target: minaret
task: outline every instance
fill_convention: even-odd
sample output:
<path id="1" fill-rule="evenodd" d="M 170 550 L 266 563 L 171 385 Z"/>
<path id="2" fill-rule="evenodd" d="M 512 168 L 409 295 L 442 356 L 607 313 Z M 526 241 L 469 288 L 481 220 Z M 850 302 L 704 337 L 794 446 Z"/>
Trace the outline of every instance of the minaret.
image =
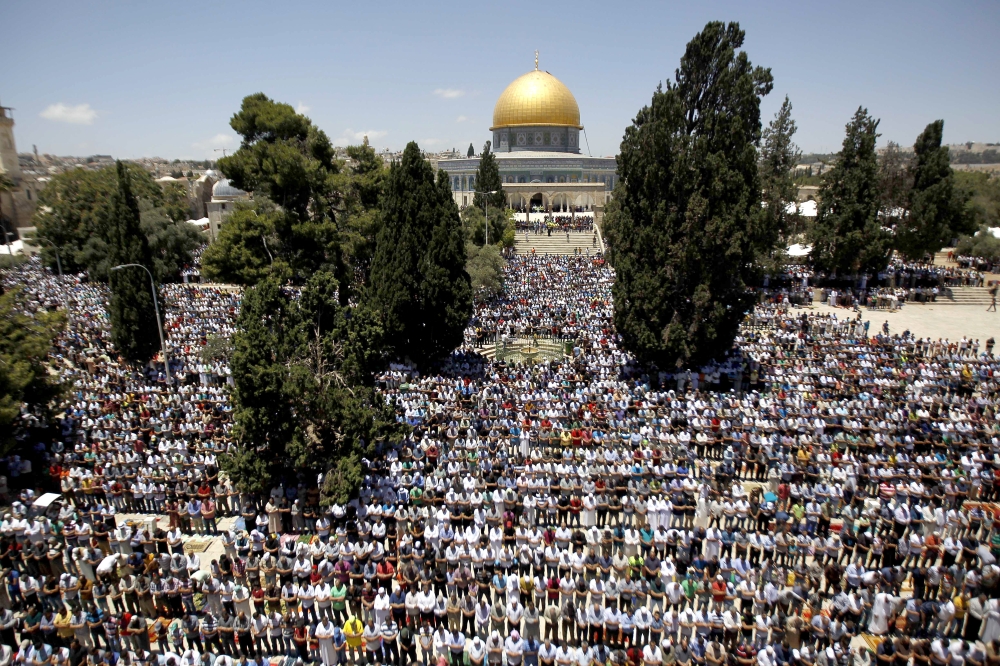
<path id="1" fill-rule="evenodd" d="M 20 182 L 21 177 L 13 131 L 14 122 L 11 112 L 13 108 L 0 106 L 0 172 L 6 173 L 16 184 Z"/>

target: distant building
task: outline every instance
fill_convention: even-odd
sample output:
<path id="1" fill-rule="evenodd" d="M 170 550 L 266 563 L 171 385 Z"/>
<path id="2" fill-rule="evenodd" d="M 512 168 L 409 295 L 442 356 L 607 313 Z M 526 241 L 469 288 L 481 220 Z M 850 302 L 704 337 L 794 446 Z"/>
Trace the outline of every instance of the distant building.
<path id="1" fill-rule="evenodd" d="M 209 227 L 208 232 L 210 241 L 214 241 L 224 221 L 234 210 L 237 201 L 251 199 L 248 193 L 231 185 L 228 179 L 223 178 L 212 186 L 212 196 L 207 205 L 207 215 L 209 219 Z"/>
<path id="2" fill-rule="evenodd" d="M 797 201 L 802 202 L 818 200 L 819 199 L 820 187 L 811 185 L 799 185 L 797 188 Z"/>
<path id="3" fill-rule="evenodd" d="M 193 184 L 191 195 L 199 216 L 204 217 L 208 217 L 208 204 L 211 202 L 214 185 L 220 180 L 221 176 L 215 171 L 210 169 L 200 176 Z"/>
<path id="4" fill-rule="evenodd" d="M 14 122 L 10 108 L 0 106 L 0 173 L 12 182 L 11 191 L 0 192 L 0 225 L 5 233 L 18 235 L 20 229 L 30 226 L 32 217 L 36 207 L 38 194 L 42 186 L 35 178 L 22 172 L 20 165 L 13 132 Z M 0 242 L 6 242 L 8 237 L 0 238 Z"/>

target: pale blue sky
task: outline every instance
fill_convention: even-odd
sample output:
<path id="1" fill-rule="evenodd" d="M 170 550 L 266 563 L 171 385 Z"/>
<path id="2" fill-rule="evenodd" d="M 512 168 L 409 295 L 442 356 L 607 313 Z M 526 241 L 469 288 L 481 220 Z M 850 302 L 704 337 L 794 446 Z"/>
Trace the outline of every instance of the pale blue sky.
<path id="1" fill-rule="evenodd" d="M 944 117 L 946 142 L 1000 141 L 1000 1 L 737 2 L 349 2 L 28 2 L 0 0 L 0 24 L 3 28 L 0 103 L 15 107 L 18 150 L 81 155 L 100 153 L 117 156 L 214 157 L 213 149 L 237 145 L 227 122 L 244 95 L 259 91 L 302 108 L 336 143 L 357 142 L 366 130 L 376 147 L 400 148 L 414 138 L 426 149 L 481 147 L 488 135 L 494 101 L 509 82 L 533 67 L 533 51 L 540 49 L 540 65 L 566 83 L 577 98 L 593 155 L 615 155 L 624 129 L 661 80 L 672 77 L 688 40 L 710 20 L 737 20 L 748 35 L 744 47 L 755 64 L 772 67 L 776 88 L 763 104 L 768 119 L 788 93 L 799 128 L 798 143 L 807 151 L 837 151 L 850 116 L 860 103 L 881 119 L 882 139 L 909 145 L 928 121 Z"/>

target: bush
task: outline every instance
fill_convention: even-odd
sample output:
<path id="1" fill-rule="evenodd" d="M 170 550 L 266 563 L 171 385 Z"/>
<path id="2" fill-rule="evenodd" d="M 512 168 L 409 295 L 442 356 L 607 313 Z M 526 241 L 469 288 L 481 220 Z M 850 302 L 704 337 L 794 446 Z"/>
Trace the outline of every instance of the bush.
<path id="1" fill-rule="evenodd" d="M 22 265 L 29 260 L 26 255 L 20 254 L 13 255 L 4 253 L 0 249 L 0 269 L 7 269 Z"/>
<path id="2" fill-rule="evenodd" d="M 956 254 L 962 256 L 972 256 L 994 261 L 1000 260 L 1000 240 L 992 235 L 987 227 L 983 226 L 974 236 L 962 236 L 956 246 Z"/>

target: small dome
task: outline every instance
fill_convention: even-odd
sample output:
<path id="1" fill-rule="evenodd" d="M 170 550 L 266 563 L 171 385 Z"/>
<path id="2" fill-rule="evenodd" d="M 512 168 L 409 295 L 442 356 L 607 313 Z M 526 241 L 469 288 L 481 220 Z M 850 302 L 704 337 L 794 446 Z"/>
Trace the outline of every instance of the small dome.
<path id="1" fill-rule="evenodd" d="M 492 130 L 504 127 L 533 126 L 566 126 L 581 129 L 579 108 L 575 98 L 568 87 L 548 72 L 535 69 L 514 80 L 503 92 L 495 105 Z"/>
<path id="2" fill-rule="evenodd" d="M 213 197 L 238 197 L 245 196 L 246 192 L 232 186 L 228 179 L 223 178 L 213 185 L 212 192 Z"/>

